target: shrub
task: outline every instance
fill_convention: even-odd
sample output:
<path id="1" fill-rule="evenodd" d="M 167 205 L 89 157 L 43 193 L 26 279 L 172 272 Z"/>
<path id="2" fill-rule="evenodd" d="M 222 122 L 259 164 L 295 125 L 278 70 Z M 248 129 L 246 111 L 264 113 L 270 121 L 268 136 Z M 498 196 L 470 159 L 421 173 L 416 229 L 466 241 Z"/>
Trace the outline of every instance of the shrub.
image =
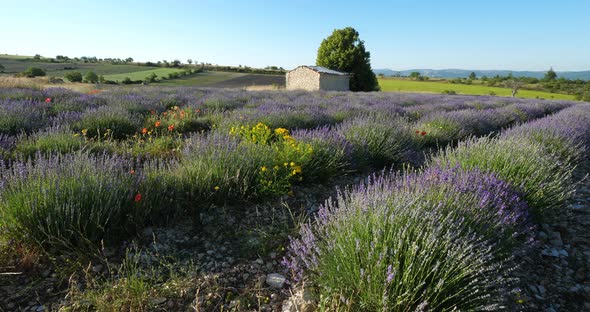
<path id="1" fill-rule="evenodd" d="M 81 73 L 76 71 L 72 72 L 66 73 L 64 77 L 69 81 L 72 82 L 82 82 L 83 78 Z"/>
<path id="2" fill-rule="evenodd" d="M 36 102 L 21 100 L 0 100 L 0 134 L 16 135 L 22 132 L 28 133 L 35 130 L 42 128 L 47 122 L 46 118 L 47 114 L 43 104 Z"/>
<path id="3" fill-rule="evenodd" d="M 293 132 L 293 137 L 297 140 L 310 145 L 313 151 L 312 155 L 306 165 L 305 175 L 306 181 L 314 181 L 325 182 L 334 177 L 341 176 L 352 170 L 351 167 L 352 148 L 349 142 L 330 127 L 323 127 L 311 130 L 299 130 Z"/>
<path id="4" fill-rule="evenodd" d="M 412 132 L 407 121 L 401 118 L 387 118 L 387 116 L 380 116 L 366 115 L 368 116 L 358 117 L 351 120 L 345 121 L 336 128 L 338 133 L 344 137 L 352 145 L 353 167 L 357 169 L 365 169 L 369 167 L 380 169 L 386 166 L 395 165 L 401 168 L 402 162 L 407 161 L 404 157 L 407 152 L 415 148 L 412 143 Z"/>
<path id="5" fill-rule="evenodd" d="M 52 127 L 50 128 L 36 132 L 28 136 L 24 135 L 21 135 L 16 145 L 15 152 L 20 155 L 25 159 L 35 156 L 35 154 L 39 153 L 43 155 L 54 153 L 58 153 L 62 154 L 79 150 L 83 147 L 84 142 L 80 136 L 75 134 L 67 128 L 63 127 Z"/>
<path id="6" fill-rule="evenodd" d="M 29 77 L 45 76 L 46 74 L 45 70 L 41 69 L 43 68 L 35 67 L 30 67 L 22 73 L 24 76 Z"/>
<path id="7" fill-rule="evenodd" d="M 202 115 L 196 110 L 188 108 L 183 108 L 181 109 L 177 106 L 173 106 L 166 111 L 160 114 L 156 114 L 154 110 L 147 119 L 144 125 L 148 130 L 159 132 L 187 133 L 192 132 L 204 132 L 210 130 L 211 126 L 211 122 L 207 119 L 199 116 Z M 170 128 L 172 130 L 165 131 Z"/>
<path id="8" fill-rule="evenodd" d="M 391 180 L 377 179 L 367 185 L 363 185 L 346 195 L 339 196 L 336 203 L 328 203 L 321 207 L 314 225 L 304 224 L 300 231 L 302 238 L 291 240 L 288 257 L 282 262 L 293 271 L 295 278 L 306 277 L 320 294 L 321 304 L 327 310 L 377 311 L 452 310 L 476 310 L 497 308 L 497 304 L 503 300 L 502 290 L 507 284 L 500 269 L 506 262 L 493 254 L 492 245 L 472 230 L 464 218 L 463 211 L 452 209 L 440 209 L 442 204 L 460 208 L 462 203 L 453 204 L 450 199 L 441 202 L 418 200 L 411 196 L 395 194 Z"/>
<path id="9" fill-rule="evenodd" d="M 81 153 L 43 157 L 37 157 L 35 161 L 22 161 L 14 163 L 6 170 L 0 171 L 0 227 L 8 237 L 47 247 L 72 248 L 85 246 L 99 243 L 101 239 L 117 239 L 143 225 L 141 211 L 135 210 L 136 202 L 141 201 L 141 196 L 137 196 L 137 186 L 141 176 L 130 173 L 131 163 L 120 158 L 107 156 L 91 156 Z"/>
<path id="10" fill-rule="evenodd" d="M 76 131 L 87 130 L 86 136 L 90 138 L 99 139 L 102 137 L 111 136 L 116 139 L 123 139 L 134 134 L 140 129 L 139 122 L 136 117 L 130 114 L 125 110 L 121 108 L 109 107 L 104 106 L 96 109 L 85 112 L 79 121 L 75 122 L 71 127 Z"/>
<path id="11" fill-rule="evenodd" d="M 89 83 L 97 83 L 99 79 L 98 75 L 95 73 L 91 71 L 90 71 L 84 76 L 84 80 Z"/>
<path id="12" fill-rule="evenodd" d="M 515 137 L 503 139 L 492 139 L 488 137 L 473 139 L 461 143 L 454 149 L 448 147 L 430 160 L 430 164 L 440 164 L 453 167 L 458 165 L 467 170 L 478 168 L 486 172 L 494 173 L 500 178 L 518 187 L 522 188 L 526 199 L 531 207 L 533 216 L 538 221 L 548 219 L 558 214 L 564 202 L 568 198 L 572 191 L 571 177 L 573 169 L 571 164 L 562 162 L 559 158 L 552 154 L 548 153 L 540 143 L 533 142 L 525 138 Z"/>

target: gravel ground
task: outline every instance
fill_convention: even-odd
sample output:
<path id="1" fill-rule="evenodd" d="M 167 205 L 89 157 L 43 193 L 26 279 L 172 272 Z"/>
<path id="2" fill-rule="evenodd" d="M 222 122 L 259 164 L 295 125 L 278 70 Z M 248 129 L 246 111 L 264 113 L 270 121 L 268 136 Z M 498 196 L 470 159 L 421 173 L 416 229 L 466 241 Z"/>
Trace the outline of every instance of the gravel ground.
<path id="1" fill-rule="evenodd" d="M 549 224 L 542 224 L 537 236 L 540 243 L 528 254 L 518 259 L 520 268 L 513 274 L 521 279 L 520 284 L 520 291 L 514 299 L 515 305 L 509 308 L 515 311 L 590 311 L 590 180 L 586 176 L 590 171 L 590 163 L 578 168 L 576 178 L 580 182 L 573 197 L 565 208 L 559 219 Z"/>

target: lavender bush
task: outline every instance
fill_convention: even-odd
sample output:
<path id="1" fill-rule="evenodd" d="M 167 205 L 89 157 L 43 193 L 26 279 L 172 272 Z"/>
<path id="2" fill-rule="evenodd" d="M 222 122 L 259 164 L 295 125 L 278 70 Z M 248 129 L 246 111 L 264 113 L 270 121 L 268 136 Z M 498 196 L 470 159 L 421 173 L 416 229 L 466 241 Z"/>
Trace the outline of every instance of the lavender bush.
<path id="1" fill-rule="evenodd" d="M 502 300 L 502 292 L 508 281 L 499 274 L 508 265 L 505 257 L 498 257 L 494 244 L 476 231 L 484 224 L 494 223 L 477 214 L 494 215 L 494 220 L 514 220 L 509 212 L 499 213 L 502 207 L 495 207 L 496 202 L 516 204 L 507 209 L 516 215 L 524 208 L 520 201 L 509 196 L 499 196 L 492 199 L 476 188 L 468 189 L 453 188 L 453 184 L 441 177 L 432 179 L 433 170 L 423 176 L 401 181 L 385 177 L 377 178 L 338 198 L 334 204 L 329 202 L 320 209 L 314 224 L 304 224 L 300 229 L 301 239 L 292 239 L 288 255 L 283 262 L 291 271 L 295 280 L 306 278 L 318 289 L 327 309 L 382 311 L 412 311 L 421 307 L 434 310 L 475 310 L 498 308 Z M 420 192 L 429 190 L 442 195 L 443 189 L 432 189 L 439 184 L 447 187 L 445 191 L 454 191 L 457 196 L 445 197 L 432 195 L 428 200 Z M 508 190 L 503 185 L 492 178 L 480 177 L 479 181 L 489 180 L 498 189 Z M 446 176 L 453 176 L 453 171 L 448 171 Z M 462 177 L 466 182 L 471 182 L 469 178 Z M 472 227 L 478 221 L 480 227 Z M 476 203 L 477 207 L 469 208 Z"/>
<path id="2" fill-rule="evenodd" d="M 48 247 L 71 248 L 78 248 L 89 243 L 97 244 L 102 239 L 117 239 L 143 225 L 143 220 L 134 208 L 142 199 L 137 190 L 141 179 L 141 175 L 131 174 L 132 163 L 118 157 L 104 156 L 92 156 L 82 153 L 64 155 L 54 155 L 47 157 L 37 156 L 35 161 L 18 161 L 11 164 L 9 168 L 2 167 L 0 173 L 0 228 L 7 237 Z"/>

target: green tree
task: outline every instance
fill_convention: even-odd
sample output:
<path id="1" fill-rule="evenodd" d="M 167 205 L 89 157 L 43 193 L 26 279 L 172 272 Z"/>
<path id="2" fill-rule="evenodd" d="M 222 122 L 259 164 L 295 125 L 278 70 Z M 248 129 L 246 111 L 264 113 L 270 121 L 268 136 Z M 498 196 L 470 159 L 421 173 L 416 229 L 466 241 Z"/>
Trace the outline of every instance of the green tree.
<path id="1" fill-rule="evenodd" d="M 46 74 L 46 73 L 42 68 L 36 67 L 30 67 L 22 73 L 24 76 L 29 77 L 45 76 Z"/>
<path id="2" fill-rule="evenodd" d="M 545 76 L 544 76 L 543 80 L 547 82 L 551 81 L 555 81 L 557 77 L 557 75 L 553 68 L 550 68 L 550 70 L 546 72 Z"/>
<path id="3" fill-rule="evenodd" d="M 82 82 L 83 78 L 81 73 L 76 71 L 72 72 L 66 73 L 64 77 L 69 81 L 72 82 Z"/>
<path id="4" fill-rule="evenodd" d="M 156 78 L 157 78 L 157 74 L 156 74 L 152 72 L 151 75 L 145 77 L 144 81 L 148 83 L 153 83 L 157 81 Z"/>
<path id="5" fill-rule="evenodd" d="M 516 78 L 512 78 L 505 81 L 504 84 L 506 87 L 511 89 L 511 94 L 513 98 L 515 97 L 518 92 L 525 84 L 525 83 L 522 79 Z"/>
<path id="6" fill-rule="evenodd" d="M 345 27 L 347 28 L 334 30 L 330 36 L 323 40 L 318 50 L 316 62 L 317 65 L 344 72 L 351 73 L 350 84 L 350 90 L 355 91 L 379 91 L 379 86 L 376 76 L 371 68 L 370 61 L 370 53 L 365 50 L 364 41 L 360 40 L 358 31 L 351 27 Z"/>
<path id="7" fill-rule="evenodd" d="M 469 79 L 472 80 L 476 79 L 477 76 L 476 76 L 475 72 L 471 72 L 469 75 Z"/>
<path id="8" fill-rule="evenodd" d="M 417 80 L 419 80 L 421 76 L 420 72 L 413 71 L 415 72 L 411 72 L 409 76 L 411 78 Z"/>
<path id="9" fill-rule="evenodd" d="M 91 71 L 90 71 L 84 76 L 84 80 L 89 83 L 97 83 L 99 78 L 97 74 Z"/>
<path id="10" fill-rule="evenodd" d="M 3 72 L 5 68 L 1 63 L 0 66 L 0 72 Z"/>

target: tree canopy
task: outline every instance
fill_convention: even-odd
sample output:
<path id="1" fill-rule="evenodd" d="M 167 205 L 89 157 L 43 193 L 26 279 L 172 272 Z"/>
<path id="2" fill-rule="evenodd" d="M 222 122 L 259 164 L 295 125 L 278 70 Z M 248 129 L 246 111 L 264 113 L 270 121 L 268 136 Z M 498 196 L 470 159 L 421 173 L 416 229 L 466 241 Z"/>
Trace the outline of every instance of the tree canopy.
<path id="1" fill-rule="evenodd" d="M 364 41 L 360 40 L 358 31 L 351 27 L 347 27 L 343 29 L 337 29 L 328 37 L 322 41 L 317 54 L 316 65 L 352 74 L 350 81 L 350 90 L 355 91 L 379 91 L 379 86 L 376 76 L 371 68 L 370 61 L 370 54 L 365 48 Z"/>
<path id="2" fill-rule="evenodd" d="M 549 71 L 547 71 L 543 79 L 545 81 L 552 81 L 556 80 L 557 76 L 556 72 L 552 69 L 554 68 L 550 68 Z"/>

